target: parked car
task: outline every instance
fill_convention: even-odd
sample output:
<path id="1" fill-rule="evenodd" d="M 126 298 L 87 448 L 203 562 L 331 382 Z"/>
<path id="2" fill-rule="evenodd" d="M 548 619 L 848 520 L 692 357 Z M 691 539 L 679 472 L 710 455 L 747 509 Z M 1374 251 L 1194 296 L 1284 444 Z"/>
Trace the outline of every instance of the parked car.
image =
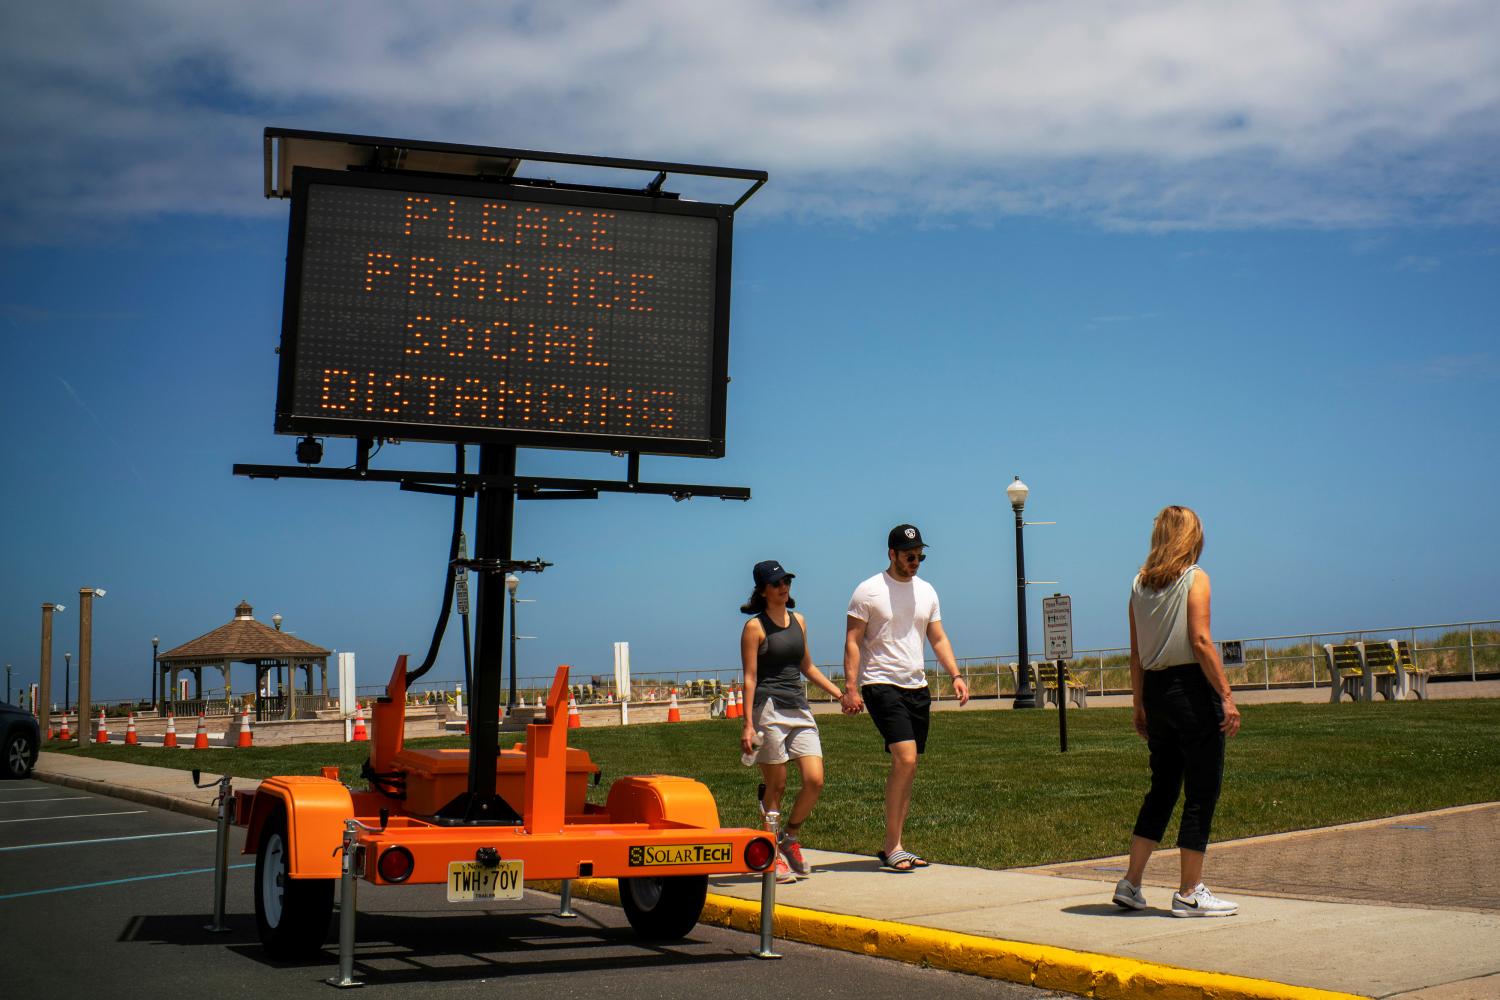
<path id="1" fill-rule="evenodd" d="M 0 700 L 0 774 L 7 778 L 25 778 L 29 776 L 38 756 L 40 745 L 40 733 L 37 721 L 28 711 Z"/>

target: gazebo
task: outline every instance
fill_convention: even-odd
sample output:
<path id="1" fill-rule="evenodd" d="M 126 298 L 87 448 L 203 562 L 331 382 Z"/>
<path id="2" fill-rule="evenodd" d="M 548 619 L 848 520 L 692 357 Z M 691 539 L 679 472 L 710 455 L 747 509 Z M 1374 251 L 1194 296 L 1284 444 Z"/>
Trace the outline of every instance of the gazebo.
<path id="1" fill-rule="evenodd" d="M 248 601 L 240 601 L 230 622 L 158 656 L 157 668 L 161 673 L 163 701 L 175 714 L 212 713 L 204 703 L 203 672 L 205 668 L 220 670 L 226 692 L 230 690 L 230 668 L 237 663 L 252 664 L 256 669 L 254 692 L 256 721 L 297 717 L 297 670 L 306 670 L 305 695 L 308 701 L 315 701 L 313 669 L 319 670 L 322 704 L 328 700 L 327 662 L 331 651 L 281 631 L 279 614 L 274 628 L 256 621 Z M 178 677 L 185 671 L 194 678 L 194 702 L 187 702 L 178 696 Z M 288 691 L 282 680 L 283 667 L 288 670 L 293 692 Z M 274 689 L 269 675 L 275 670 Z M 227 703 L 224 712 L 234 711 Z"/>

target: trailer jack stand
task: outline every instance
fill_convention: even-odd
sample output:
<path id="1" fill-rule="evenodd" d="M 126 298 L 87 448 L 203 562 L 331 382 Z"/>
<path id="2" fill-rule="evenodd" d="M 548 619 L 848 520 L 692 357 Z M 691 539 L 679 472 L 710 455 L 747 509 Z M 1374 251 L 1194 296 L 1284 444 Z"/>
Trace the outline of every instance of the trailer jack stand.
<path id="1" fill-rule="evenodd" d="M 225 903 L 228 865 L 228 830 L 233 803 L 232 778 L 227 775 L 209 783 L 200 783 L 200 770 L 194 769 L 192 775 L 195 786 L 201 788 L 219 786 L 215 804 L 218 808 L 215 851 L 214 876 L 214 906 L 212 922 L 203 926 L 204 930 L 214 933 L 228 932 L 230 928 L 225 924 Z"/>
<path id="2" fill-rule="evenodd" d="M 776 874 L 775 853 L 771 864 L 762 875 L 759 951 L 754 952 L 754 957 L 767 960 L 779 959 L 783 957 L 772 949 L 776 885 Z M 778 811 L 767 811 L 762 807 L 766 828 L 771 834 L 774 842 L 779 840 L 780 815 Z"/>
<path id="3" fill-rule="evenodd" d="M 578 914 L 572 909 L 572 879 L 563 879 L 562 884 L 558 911 L 556 915 L 558 918 L 569 919 L 577 918 Z"/>
<path id="4" fill-rule="evenodd" d="M 339 904 L 339 970 L 337 978 L 329 978 L 324 981 L 330 985 L 342 988 L 360 987 L 363 983 L 353 978 L 353 956 L 355 944 L 355 923 L 357 907 L 357 882 L 355 863 L 359 828 L 364 825 L 353 819 L 347 819 L 345 823 L 344 839 L 340 848 L 343 852 Z"/>

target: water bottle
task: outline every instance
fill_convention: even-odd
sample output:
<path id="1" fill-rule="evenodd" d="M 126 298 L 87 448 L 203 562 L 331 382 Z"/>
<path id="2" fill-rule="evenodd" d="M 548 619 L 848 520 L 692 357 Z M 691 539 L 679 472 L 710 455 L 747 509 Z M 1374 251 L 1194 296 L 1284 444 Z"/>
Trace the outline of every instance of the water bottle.
<path id="1" fill-rule="evenodd" d="M 742 753 L 741 758 L 741 763 L 745 766 L 751 766 L 755 765 L 759 749 L 764 741 L 764 734 L 760 731 L 756 731 L 753 738 L 752 745 L 752 751 L 748 753 Z"/>

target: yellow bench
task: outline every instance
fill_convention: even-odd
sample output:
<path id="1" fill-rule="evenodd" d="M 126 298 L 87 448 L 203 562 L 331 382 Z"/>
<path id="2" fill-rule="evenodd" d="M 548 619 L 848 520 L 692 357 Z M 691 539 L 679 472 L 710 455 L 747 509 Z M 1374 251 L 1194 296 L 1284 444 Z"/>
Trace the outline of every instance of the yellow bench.
<path id="1" fill-rule="evenodd" d="M 1055 663 L 1046 662 L 1033 665 L 1036 687 L 1044 694 L 1045 702 L 1055 705 L 1059 705 L 1058 682 L 1058 671 Z M 1068 670 L 1066 680 L 1067 696 L 1079 708 L 1087 708 L 1087 688 L 1085 682 Z"/>
<path id="2" fill-rule="evenodd" d="M 1404 640 L 1386 640 L 1364 644 L 1364 651 L 1367 665 L 1377 670 L 1377 681 L 1385 674 L 1394 674 L 1394 697 L 1401 698 L 1410 692 L 1420 700 L 1427 700 L 1427 680 L 1431 671 L 1415 664 L 1410 643 Z"/>
<path id="3" fill-rule="evenodd" d="M 1385 642 L 1361 642 L 1357 644 L 1364 662 L 1364 669 L 1372 676 L 1376 691 L 1387 700 L 1398 700 L 1402 693 L 1402 679 L 1398 666 L 1397 655 L 1389 641 Z"/>
<path id="4" fill-rule="evenodd" d="M 1354 643 L 1327 644 L 1323 646 L 1331 681 L 1330 685 L 1331 703 L 1338 703 L 1346 692 L 1355 702 L 1362 699 L 1364 676 L 1364 661 L 1358 644 Z"/>

